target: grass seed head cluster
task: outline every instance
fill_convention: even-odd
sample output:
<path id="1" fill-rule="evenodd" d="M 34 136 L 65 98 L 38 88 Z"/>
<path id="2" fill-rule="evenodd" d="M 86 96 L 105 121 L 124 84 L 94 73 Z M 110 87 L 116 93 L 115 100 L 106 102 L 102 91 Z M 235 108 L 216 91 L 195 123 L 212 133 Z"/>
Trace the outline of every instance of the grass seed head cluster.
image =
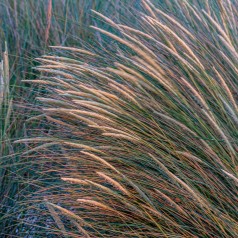
<path id="1" fill-rule="evenodd" d="M 141 11 L 135 10 L 136 24 L 126 21 L 111 18 L 94 11 L 92 14 L 108 25 L 107 29 L 93 25 L 92 27 L 102 40 L 100 47 L 74 48 L 54 47 L 54 54 L 44 56 L 38 60 L 42 63 L 37 68 L 41 75 L 35 82 L 43 86 L 46 92 L 38 99 L 42 108 L 41 112 L 47 123 L 47 130 L 42 137 L 21 140 L 36 144 L 33 153 L 35 158 L 41 165 L 40 172 L 48 175 L 48 183 L 54 184 L 45 189 L 39 181 L 40 190 L 31 198 L 45 204 L 53 218 L 59 232 L 66 237 L 232 237 L 236 237 L 238 233 L 237 207 L 238 203 L 238 143 L 238 111 L 237 100 L 238 84 L 237 23 L 238 19 L 237 2 L 229 0 L 203 1 L 166 1 L 162 4 L 151 0 L 141 0 Z"/>

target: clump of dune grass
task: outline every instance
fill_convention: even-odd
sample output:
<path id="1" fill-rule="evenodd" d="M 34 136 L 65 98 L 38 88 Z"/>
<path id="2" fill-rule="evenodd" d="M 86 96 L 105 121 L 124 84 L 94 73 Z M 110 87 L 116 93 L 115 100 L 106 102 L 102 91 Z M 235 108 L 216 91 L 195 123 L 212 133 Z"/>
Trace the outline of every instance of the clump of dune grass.
<path id="1" fill-rule="evenodd" d="M 155 1 L 141 0 L 142 12 L 135 11 L 137 22 L 136 27 L 128 22 L 117 22 L 95 11 L 93 13 L 110 26 L 110 30 L 92 26 L 95 31 L 105 36 L 103 41 L 104 47 L 88 49 L 63 48 L 55 45 L 56 53 L 52 56 L 44 56 L 39 60 L 42 64 L 37 68 L 43 76 L 34 82 L 44 86 L 48 94 L 38 98 L 42 106 L 42 114 L 38 117 L 44 117 L 51 131 L 35 138 L 20 140 L 36 145 L 31 152 L 41 164 L 41 173 L 49 174 L 49 180 L 53 185 L 41 189 L 33 198 L 39 203 L 45 204 L 54 221 L 54 233 L 58 231 L 66 237 L 236 237 L 238 233 L 238 175 L 238 148 L 237 61 L 237 2 L 228 0 L 220 1 L 166 1 L 160 4 Z M 108 50 L 109 43 L 115 45 Z"/>
<path id="2" fill-rule="evenodd" d="M 21 144 L 13 143 L 16 139 L 28 137 L 41 130 L 44 126 L 38 121 L 28 119 L 35 116 L 37 109 L 34 99 L 36 95 L 42 93 L 41 86 L 34 87 L 34 85 L 22 82 L 22 80 L 35 78 L 35 71 L 32 67 L 39 63 L 35 62 L 35 58 L 47 53 L 49 49 L 48 45 L 58 45 L 78 47 L 84 45 L 86 48 L 88 44 L 101 40 L 101 33 L 95 34 L 89 27 L 90 24 L 96 24 L 96 19 L 92 18 L 91 8 L 104 13 L 106 8 L 114 18 L 120 15 L 120 17 L 128 16 L 129 8 L 135 4 L 137 0 L 132 0 L 127 4 L 127 8 L 122 7 L 126 0 L 118 1 L 111 0 L 107 1 L 82 0 L 68 1 L 35 0 L 27 1 L 4 0 L 0 2 L 0 48 L 0 52 L 5 49 L 4 45 L 6 40 L 8 46 L 7 61 L 9 65 L 8 71 L 9 77 L 8 86 L 3 86 L 2 81 L 0 83 L 0 102 L 3 98 L 1 93 L 4 93 L 4 102 L 0 107 L 0 204 L 0 237 L 15 237 L 38 236 L 48 237 L 48 233 L 42 231 L 41 224 L 36 228 L 32 225 L 38 221 L 38 214 L 32 214 L 31 206 L 26 206 L 27 195 L 32 195 L 39 185 L 43 180 L 44 174 L 38 173 L 40 164 L 37 160 L 33 160 L 27 153 L 22 153 L 26 150 L 31 151 L 30 144 L 26 142 Z M 1 54 L 0 59 L 4 59 L 4 54 Z M 47 220 L 44 225 L 51 222 Z M 111 27 L 105 24 L 105 28 Z M 102 27 L 104 23 L 100 22 Z M 35 182 L 39 180 L 39 184 Z M 6 79 L 2 77 L 1 80 Z"/>

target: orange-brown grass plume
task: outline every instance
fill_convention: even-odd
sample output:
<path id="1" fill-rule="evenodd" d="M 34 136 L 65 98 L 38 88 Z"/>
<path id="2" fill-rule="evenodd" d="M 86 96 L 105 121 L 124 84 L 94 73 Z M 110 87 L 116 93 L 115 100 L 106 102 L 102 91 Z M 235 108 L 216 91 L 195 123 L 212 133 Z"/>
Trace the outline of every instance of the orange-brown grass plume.
<path id="1" fill-rule="evenodd" d="M 43 55 L 39 69 L 43 77 L 35 81 L 45 86 L 47 93 L 40 100 L 42 107 L 42 115 L 46 117 L 50 130 L 48 138 L 36 138 L 35 143 L 57 143 L 57 145 L 50 145 L 38 153 L 44 173 L 54 171 L 55 179 L 62 178 L 57 185 L 43 189 L 35 196 L 41 202 L 41 192 L 47 199 L 48 205 L 62 235 L 72 237 L 237 237 L 238 231 L 238 122 L 237 100 L 238 85 L 237 2 L 228 0 L 163 1 L 141 0 L 141 12 L 134 10 L 137 24 L 114 20 L 93 12 L 99 18 L 110 25 L 110 30 L 104 30 L 97 26 L 91 28 L 101 35 L 104 44 L 101 48 L 77 49 L 57 46 L 57 59 Z M 34 137 L 29 142 L 34 143 Z"/>

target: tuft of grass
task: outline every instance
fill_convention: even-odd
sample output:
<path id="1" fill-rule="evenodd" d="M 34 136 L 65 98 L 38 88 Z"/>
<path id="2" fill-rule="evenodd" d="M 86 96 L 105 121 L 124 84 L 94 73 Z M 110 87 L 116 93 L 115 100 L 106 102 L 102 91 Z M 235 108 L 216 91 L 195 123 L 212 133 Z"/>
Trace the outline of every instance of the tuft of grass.
<path id="1" fill-rule="evenodd" d="M 43 86 L 47 93 L 38 99 L 42 108 L 42 113 L 39 117 L 44 117 L 49 130 L 33 138 L 22 140 L 39 146 L 34 149 L 32 156 L 41 165 L 39 173 L 46 175 L 49 180 L 39 184 L 39 191 L 30 198 L 37 204 L 46 204 L 55 221 L 50 224 L 51 229 L 66 237 L 229 237 L 236 237 L 238 232 L 238 183 L 238 148 L 237 61 L 237 2 L 228 0 L 180 1 L 166 1 L 162 3 L 148 0 L 141 0 L 141 12 L 135 10 L 136 24 L 106 17 L 99 13 L 93 12 L 111 27 L 107 28 L 94 26 L 93 29 L 103 35 L 100 48 L 83 49 L 65 48 L 59 47 L 53 56 L 44 56 L 40 59 L 41 65 L 36 68 L 43 75 L 35 82 Z M 48 216 L 46 210 L 42 209 L 41 223 Z"/>
<path id="2" fill-rule="evenodd" d="M 28 196 L 31 196 L 46 179 L 44 175 L 38 173 L 40 162 L 32 158 L 27 151 L 34 151 L 30 143 L 25 142 L 21 144 L 13 143 L 16 139 L 28 137 L 37 134 L 44 127 L 43 122 L 36 122 L 30 119 L 38 114 L 38 107 L 35 103 L 34 98 L 38 95 L 44 94 L 44 88 L 40 87 L 34 87 L 28 83 L 22 81 L 36 78 L 34 66 L 39 64 L 35 58 L 47 53 L 49 50 L 49 45 L 55 45 L 79 47 L 79 46 L 87 48 L 89 44 L 100 41 L 101 34 L 94 35 L 88 26 L 97 22 L 91 16 L 90 9 L 104 12 L 108 10 L 115 19 L 119 13 L 121 17 L 127 16 L 131 6 L 135 4 L 136 0 L 130 1 L 126 10 L 123 5 L 126 1 L 94 1 L 96 0 L 58 1 L 39 0 L 27 1 L 4 0 L 0 2 L 0 49 L 6 49 L 5 42 L 8 44 L 8 53 L 2 55 L 0 59 L 4 59 L 4 74 L 10 74 L 1 77 L 0 88 L 0 177 L 1 184 L 0 189 L 0 237 L 26 236 L 35 235 L 44 237 L 48 236 L 48 232 L 43 232 L 41 226 L 45 226 L 45 224 L 36 227 L 33 225 L 36 219 L 39 214 L 32 214 L 31 205 L 27 207 Z M 2 81 L 8 78 L 8 83 L 4 82 L 4 86 Z M 5 65 L 9 65 L 7 71 Z M 101 26 L 105 23 L 100 22 Z M 47 223 L 51 223 L 50 219 Z"/>

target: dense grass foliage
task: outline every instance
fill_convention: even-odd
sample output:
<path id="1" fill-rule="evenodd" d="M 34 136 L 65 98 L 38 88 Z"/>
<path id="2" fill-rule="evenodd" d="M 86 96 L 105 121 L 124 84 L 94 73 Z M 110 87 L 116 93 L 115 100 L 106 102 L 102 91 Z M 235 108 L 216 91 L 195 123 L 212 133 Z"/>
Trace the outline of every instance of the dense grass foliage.
<path id="1" fill-rule="evenodd" d="M 103 26 L 103 22 L 97 22 L 97 19 L 92 17 L 91 9 L 106 13 L 116 19 L 119 15 L 123 18 L 129 17 L 130 7 L 136 6 L 137 0 L 130 1 L 125 9 L 125 0 L 121 1 L 75 0 L 29 0 L 31 1 L 1 0 L 0 5 L 0 51 L 3 52 L 0 57 L 3 62 L 1 65 L 0 94 L 0 211 L 0 237 L 12 237 L 16 236 L 25 237 L 30 235 L 40 237 L 41 233 L 34 227 L 32 223 L 37 215 L 31 216 L 31 211 L 30 206 L 26 205 L 28 201 L 28 195 L 32 195 L 37 188 L 37 181 L 42 181 L 45 176 L 41 174 L 37 174 L 40 164 L 35 164 L 34 160 L 23 152 L 31 149 L 30 143 L 13 143 L 16 139 L 28 137 L 46 127 L 43 123 L 29 119 L 36 115 L 38 108 L 35 104 L 35 97 L 40 93 L 45 91 L 41 86 L 34 86 L 21 81 L 27 79 L 32 79 L 37 77 L 36 72 L 33 67 L 39 64 L 35 58 L 47 53 L 49 50 L 49 45 L 58 45 L 84 47 L 95 42 L 100 42 L 101 34 L 95 34 L 88 28 L 91 24 Z M 49 235 L 43 232 L 42 236 L 45 237 Z M 5 45 L 5 41 L 7 43 L 8 51 Z"/>
<path id="2" fill-rule="evenodd" d="M 81 48 L 56 46 L 55 53 L 38 59 L 41 63 L 37 68 L 41 76 L 32 82 L 41 85 L 45 92 L 37 98 L 43 111 L 36 118 L 43 120 L 46 129 L 28 139 L 18 141 L 29 143 L 32 149 L 28 152 L 37 167 L 39 174 L 43 174 L 48 179 L 33 181 L 40 189 L 29 198 L 32 203 L 32 210 L 42 212 L 34 224 L 48 229 L 65 237 L 237 237 L 238 231 L 238 168 L 237 153 L 238 125 L 237 84 L 238 72 L 237 35 L 238 7 L 236 1 L 225 0 L 183 1 L 157 1 L 141 0 L 142 10 L 131 12 L 137 21 L 125 21 L 121 18 L 114 19 L 93 11 L 95 18 L 99 18 L 107 25 L 91 27 L 101 36 L 100 47 L 85 47 Z M 48 217 L 47 209 L 52 218 Z"/>
<path id="3" fill-rule="evenodd" d="M 0 42 L 2 49 L 0 72 L 0 237 L 194 237 L 237 237 L 238 231 L 238 94 L 238 68 L 237 40 L 238 4 L 235 0 L 89 0 L 31 0 L 27 1 L 1 0 L 0 5 Z"/>

